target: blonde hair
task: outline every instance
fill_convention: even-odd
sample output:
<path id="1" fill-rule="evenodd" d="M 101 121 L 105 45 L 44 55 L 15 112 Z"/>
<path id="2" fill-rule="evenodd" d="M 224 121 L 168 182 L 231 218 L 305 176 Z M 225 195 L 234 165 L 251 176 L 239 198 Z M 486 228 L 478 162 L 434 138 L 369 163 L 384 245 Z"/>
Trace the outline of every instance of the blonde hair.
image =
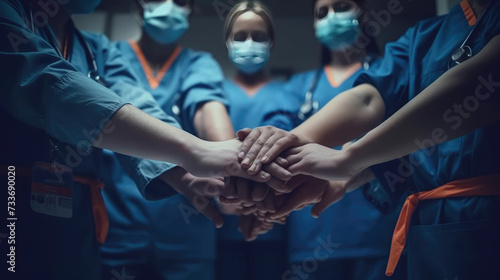
<path id="1" fill-rule="evenodd" d="M 225 20 L 224 29 L 224 40 L 227 41 L 231 34 L 234 23 L 239 16 L 247 12 L 252 12 L 258 15 L 263 19 L 267 26 L 269 37 L 272 43 L 275 39 L 274 22 L 273 24 L 272 15 L 269 9 L 262 3 L 258 1 L 242 1 L 235 5 L 230 11 Z"/>

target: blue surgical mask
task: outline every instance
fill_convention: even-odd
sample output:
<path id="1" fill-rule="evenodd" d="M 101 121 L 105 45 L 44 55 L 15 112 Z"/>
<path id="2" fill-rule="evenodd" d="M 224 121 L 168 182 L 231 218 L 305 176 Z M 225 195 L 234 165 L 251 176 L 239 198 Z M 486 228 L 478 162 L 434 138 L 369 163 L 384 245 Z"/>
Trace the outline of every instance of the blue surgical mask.
<path id="1" fill-rule="evenodd" d="M 249 39 L 244 42 L 234 41 L 228 43 L 229 57 L 238 69 L 244 73 L 249 74 L 253 74 L 257 72 L 263 68 L 266 64 L 269 58 L 270 54 L 270 42 L 255 42 Z"/>
<path id="2" fill-rule="evenodd" d="M 143 16 L 143 28 L 156 42 L 163 44 L 168 44 L 176 42 L 188 29 L 189 27 L 188 17 L 190 13 L 189 9 L 179 6 L 172 1 L 168 1 L 159 3 L 155 2 L 143 4 L 144 13 Z"/>
<path id="3" fill-rule="evenodd" d="M 329 48 L 332 51 L 336 51 L 346 49 L 353 45 L 359 37 L 361 31 L 357 17 L 357 13 L 352 12 L 334 13 L 330 11 L 327 17 L 317 21 L 315 27 L 317 39 L 325 46 Z"/>
<path id="4" fill-rule="evenodd" d="M 93 12 L 101 2 L 101 0 L 68 0 L 67 3 L 63 5 L 64 9 L 70 14 L 88 14 Z M 58 1 L 61 2 L 63 1 Z"/>

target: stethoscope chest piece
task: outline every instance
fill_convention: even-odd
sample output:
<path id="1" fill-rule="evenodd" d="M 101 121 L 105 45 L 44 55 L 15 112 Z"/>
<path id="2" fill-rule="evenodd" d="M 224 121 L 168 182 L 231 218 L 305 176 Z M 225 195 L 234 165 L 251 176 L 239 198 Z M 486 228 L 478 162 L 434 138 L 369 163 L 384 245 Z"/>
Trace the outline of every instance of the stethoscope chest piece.
<path id="1" fill-rule="evenodd" d="M 102 85 L 104 85 L 103 80 L 102 82 L 100 75 L 99 77 L 98 71 L 94 69 L 95 70 L 89 70 L 88 75 L 88 77 Z"/>
<path id="2" fill-rule="evenodd" d="M 465 45 L 465 46 L 459 48 L 454 51 L 449 62 L 448 69 L 453 68 L 451 67 L 461 64 L 473 56 L 472 50 L 469 46 Z"/>
<path id="3" fill-rule="evenodd" d="M 308 118 L 318 111 L 319 107 L 319 105 L 318 101 L 313 99 L 313 95 L 312 91 L 308 91 L 305 96 L 305 100 L 303 103 L 300 107 L 298 115 L 299 119 L 303 121 L 307 120 Z"/>

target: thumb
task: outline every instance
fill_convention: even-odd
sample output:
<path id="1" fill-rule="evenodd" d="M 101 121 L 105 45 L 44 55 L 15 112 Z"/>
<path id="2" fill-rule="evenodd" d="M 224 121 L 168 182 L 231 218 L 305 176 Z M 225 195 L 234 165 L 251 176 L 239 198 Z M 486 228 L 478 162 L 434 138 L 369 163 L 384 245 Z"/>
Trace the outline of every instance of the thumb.
<path id="1" fill-rule="evenodd" d="M 208 205 L 202 209 L 198 210 L 202 213 L 213 222 L 216 228 L 220 228 L 222 227 L 224 223 L 223 218 L 221 214 L 217 208 L 214 205 L 210 204 Z"/>
<path id="2" fill-rule="evenodd" d="M 223 218 L 219 210 L 212 204 L 210 199 L 206 197 L 197 195 L 192 195 L 190 201 L 194 207 L 214 223 L 216 228 L 221 228 L 223 225 Z"/>
<path id="3" fill-rule="evenodd" d="M 245 129 L 240 130 L 237 132 L 237 136 L 238 140 L 243 141 L 252 131 L 252 129 L 248 128 L 243 128 Z"/>
<path id="4" fill-rule="evenodd" d="M 325 193 L 322 197 L 320 202 L 316 203 L 311 210 L 311 214 L 314 218 L 318 218 L 328 207 L 342 199 L 345 193 L 345 191 L 341 186 L 331 185 L 330 185 Z"/>

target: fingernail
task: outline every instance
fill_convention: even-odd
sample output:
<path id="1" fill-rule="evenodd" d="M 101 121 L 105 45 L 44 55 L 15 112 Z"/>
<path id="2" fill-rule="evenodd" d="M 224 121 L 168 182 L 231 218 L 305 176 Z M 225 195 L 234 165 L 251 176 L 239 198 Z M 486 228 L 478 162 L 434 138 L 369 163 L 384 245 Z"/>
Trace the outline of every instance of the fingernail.
<path id="1" fill-rule="evenodd" d="M 266 156 L 264 156 L 261 160 L 262 163 L 267 163 L 268 158 L 267 154 Z"/>
<path id="2" fill-rule="evenodd" d="M 249 165 L 250 163 L 250 159 L 249 158 L 245 158 L 242 163 L 244 165 Z"/>
<path id="3" fill-rule="evenodd" d="M 270 175 L 267 173 L 262 173 L 261 177 L 264 179 L 268 179 Z"/>
<path id="4" fill-rule="evenodd" d="M 243 159 L 245 155 L 244 152 L 240 152 L 238 155 L 239 160 L 240 159 Z"/>

